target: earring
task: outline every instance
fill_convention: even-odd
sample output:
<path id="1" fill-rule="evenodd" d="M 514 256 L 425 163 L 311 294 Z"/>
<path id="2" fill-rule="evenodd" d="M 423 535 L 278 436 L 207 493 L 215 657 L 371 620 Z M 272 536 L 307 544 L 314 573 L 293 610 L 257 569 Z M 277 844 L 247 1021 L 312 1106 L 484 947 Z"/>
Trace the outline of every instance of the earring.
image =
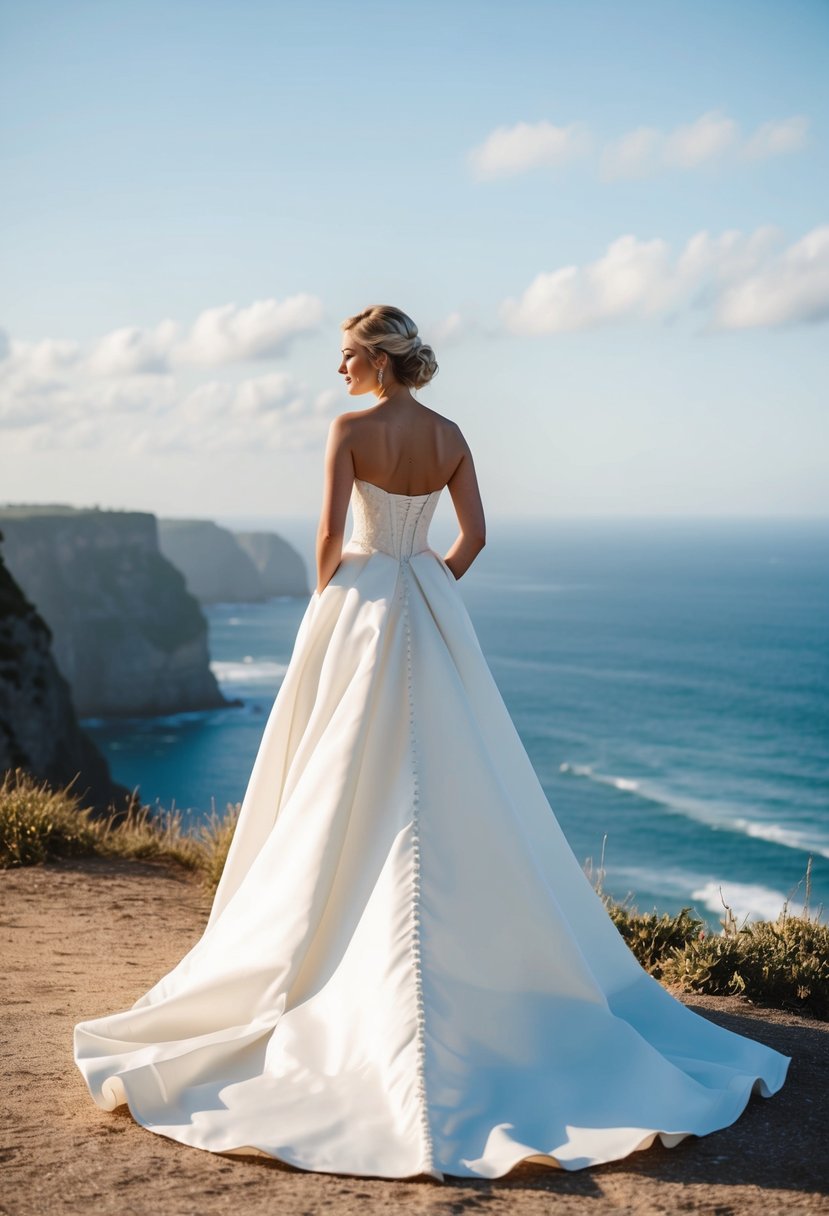
<path id="1" fill-rule="evenodd" d="M 377 375 L 379 388 L 383 388 L 383 371 L 382 366 L 378 371 Z"/>

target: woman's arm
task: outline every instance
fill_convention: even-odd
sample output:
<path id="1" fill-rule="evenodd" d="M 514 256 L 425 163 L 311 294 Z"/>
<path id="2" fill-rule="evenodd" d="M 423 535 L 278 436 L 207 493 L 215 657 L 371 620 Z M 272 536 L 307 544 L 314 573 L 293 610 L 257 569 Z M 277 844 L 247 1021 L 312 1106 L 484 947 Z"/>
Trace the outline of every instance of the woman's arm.
<path id="1" fill-rule="evenodd" d="M 466 441 L 459 432 L 463 450 L 463 456 L 447 484 L 453 501 L 461 531 L 454 543 L 443 559 L 457 581 L 466 572 L 486 543 L 486 527 L 483 507 L 471 452 Z"/>
<path id="2" fill-rule="evenodd" d="M 322 592 L 341 563 L 346 516 L 354 479 L 354 470 L 351 449 L 351 425 L 350 414 L 337 416 L 330 425 L 325 455 L 323 499 L 316 541 L 317 584 L 316 592 Z"/>

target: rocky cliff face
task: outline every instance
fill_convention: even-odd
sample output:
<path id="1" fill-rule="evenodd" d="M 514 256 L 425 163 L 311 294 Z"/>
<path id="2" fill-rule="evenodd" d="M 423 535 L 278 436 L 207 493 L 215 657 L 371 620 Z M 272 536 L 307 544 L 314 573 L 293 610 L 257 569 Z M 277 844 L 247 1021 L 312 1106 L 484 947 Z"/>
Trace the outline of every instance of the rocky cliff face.
<path id="1" fill-rule="evenodd" d="M 206 620 L 197 601 L 187 590 L 183 574 L 160 553 L 156 518 L 150 513 L 89 510 L 58 506 L 38 507 L 25 506 L 0 508 L 0 527 L 4 534 L 4 557 L 9 571 L 51 629 L 55 662 L 71 687 L 72 698 L 78 716 L 149 716 L 232 704 L 221 693 L 209 666 Z"/>
<path id="2" fill-rule="evenodd" d="M 59 789 L 72 782 L 72 791 L 81 797 L 81 805 L 90 806 L 103 813 L 112 805 L 118 811 L 129 799 L 130 791 L 112 780 L 106 759 L 77 723 L 69 685 L 57 668 L 51 650 L 51 633 L 46 623 L 12 578 L 0 554 L 0 772 L 19 766 Z"/>
<path id="3" fill-rule="evenodd" d="M 309 595 L 305 565 L 299 553 L 280 537 L 271 533 L 235 533 L 210 521 L 159 519 L 160 551 L 184 574 L 188 589 L 201 603 L 236 602 L 260 602 L 277 595 Z"/>
<path id="4" fill-rule="evenodd" d="M 235 532 L 235 536 L 238 543 L 250 556 L 259 573 L 267 597 L 283 595 L 294 596 L 306 596 L 310 594 L 305 564 L 299 553 L 281 537 L 273 533 L 261 532 Z"/>

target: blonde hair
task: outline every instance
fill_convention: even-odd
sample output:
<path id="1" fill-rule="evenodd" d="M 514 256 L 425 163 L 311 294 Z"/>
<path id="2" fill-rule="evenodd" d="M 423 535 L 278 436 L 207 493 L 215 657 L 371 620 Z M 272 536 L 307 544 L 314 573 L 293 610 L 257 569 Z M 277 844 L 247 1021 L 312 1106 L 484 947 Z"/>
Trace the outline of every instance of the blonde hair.
<path id="1" fill-rule="evenodd" d="M 427 385 L 439 370 L 432 347 L 423 343 L 418 334 L 417 327 L 410 317 L 398 308 L 390 305 L 374 305 L 351 317 L 341 323 L 341 330 L 352 334 L 356 343 L 365 348 L 372 357 L 382 351 L 388 354 L 395 380 L 409 387 L 419 388 Z"/>

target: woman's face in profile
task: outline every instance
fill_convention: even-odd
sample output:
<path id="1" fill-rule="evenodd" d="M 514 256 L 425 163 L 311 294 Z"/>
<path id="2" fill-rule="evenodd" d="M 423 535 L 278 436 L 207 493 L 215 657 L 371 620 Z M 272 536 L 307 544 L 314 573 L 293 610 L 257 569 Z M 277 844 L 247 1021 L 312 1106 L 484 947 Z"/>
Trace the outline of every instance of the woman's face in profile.
<path id="1" fill-rule="evenodd" d="M 369 359 L 367 351 L 352 340 L 347 331 L 344 336 L 344 343 L 341 351 L 342 359 L 338 371 L 345 379 L 346 388 L 350 395 L 360 395 L 377 388 L 377 370 Z"/>

